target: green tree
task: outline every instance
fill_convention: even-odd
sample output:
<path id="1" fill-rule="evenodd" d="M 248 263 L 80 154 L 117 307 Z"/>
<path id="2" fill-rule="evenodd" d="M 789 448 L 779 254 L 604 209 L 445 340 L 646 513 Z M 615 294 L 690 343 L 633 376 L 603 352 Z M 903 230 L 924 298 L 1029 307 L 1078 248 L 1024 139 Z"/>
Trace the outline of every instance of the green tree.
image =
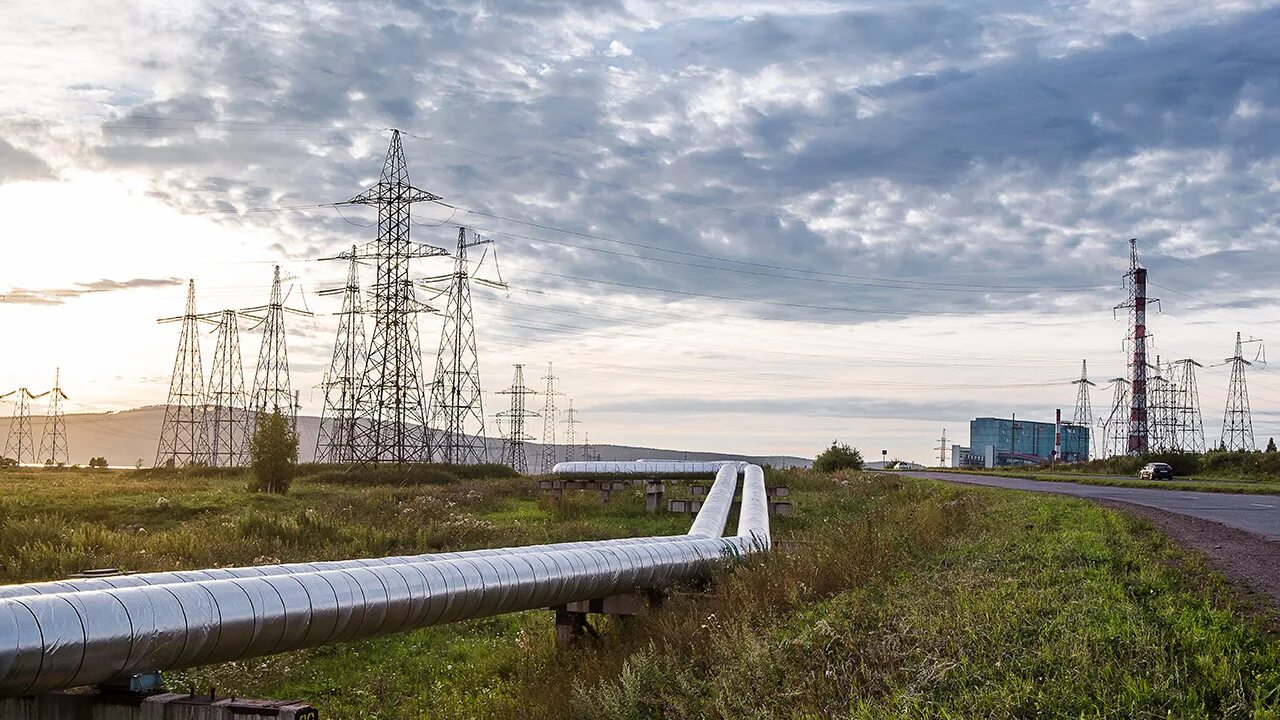
<path id="1" fill-rule="evenodd" d="M 1268 443 L 1266 447 L 1266 452 L 1271 453 L 1277 453 L 1277 446 L 1275 442 L 1274 438 L 1269 438 Z"/>
<path id="2" fill-rule="evenodd" d="M 257 426 L 251 441 L 250 454 L 255 481 L 252 490 L 282 494 L 287 493 L 297 466 L 298 440 L 287 419 L 277 410 L 271 414 L 259 413 L 257 421 Z"/>
<path id="3" fill-rule="evenodd" d="M 833 441 L 832 445 L 816 457 L 813 464 L 814 469 L 823 472 L 832 472 L 843 469 L 861 469 L 863 465 L 863 459 L 860 452 L 855 448 L 851 448 L 848 444 L 844 444 Z"/>

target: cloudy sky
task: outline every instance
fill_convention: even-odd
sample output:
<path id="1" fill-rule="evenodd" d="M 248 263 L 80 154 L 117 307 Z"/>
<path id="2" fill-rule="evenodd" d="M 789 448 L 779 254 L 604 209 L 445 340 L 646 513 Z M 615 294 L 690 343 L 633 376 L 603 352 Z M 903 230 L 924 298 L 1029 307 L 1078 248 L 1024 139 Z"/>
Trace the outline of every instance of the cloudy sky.
<path id="1" fill-rule="evenodd" d="M 483 381 L 490 392 L 510 382 L 512 363 L 526 363 L 534 381 L 551 361 L 594 441 L 739 452 L 811 454 L 833 438 L 922 461 L 942 433 L 966 443 L 968 420 L 978 414 L 1050 419 L 1056 407 L 1070 415 L 1081 358 L 1089 359 L 1096 413 L 1109 411 L 1108 379 L 1125 373 L 1123 299 L 1128 237 L 1137 237 L 1163 310 L 1148 322 L 1162 358 L 1198 358 L 1207 435 L 1219 435 L 1231 348 L 1236 332 L 1275 341 L 1280 261 L 1280 7 L 1261 2 L 819 2 L 353 2 L 0 2 L 0 326 L 0 387 L 48 386 L 58 365 L 76 411 L 119 409 L 164 402 L 178 329 L 154 319 L 181 313 L 186 278 L 195 278 L 202 312 L 264 303 L 274 262 L 292 278 L 289 303 L 317 313 L 290 323 L 290 359 L 306 412 L 319 413 L 321 376 L 331 350 L 338 299 L 315 294 L 344 281 L 344 266 L 318 260 L 375 235 L 367 209 L 294 208 L 346 200 L 376 180 L 391 128 L 401 128 L 413 182 L 451 204 L 416 206 L 414 240 L 447 246 L 461 223 L 496 241 L 480 274 L 503 277 L 510 291 L 475 290 Z M 1280 432 L 1280 381 L 1259 365 L 1249 378 L 1258 442 Z M 421 319 L 427 354 L 433 354 L 439 318 Z M 245 358 L 251 374 L 258 337 L 245 328 Z M 423 277 L 447 270 L 447 260 L 421 261 Z M 485 412 L 498 412 L 503 396 L 489 396 Z"/>

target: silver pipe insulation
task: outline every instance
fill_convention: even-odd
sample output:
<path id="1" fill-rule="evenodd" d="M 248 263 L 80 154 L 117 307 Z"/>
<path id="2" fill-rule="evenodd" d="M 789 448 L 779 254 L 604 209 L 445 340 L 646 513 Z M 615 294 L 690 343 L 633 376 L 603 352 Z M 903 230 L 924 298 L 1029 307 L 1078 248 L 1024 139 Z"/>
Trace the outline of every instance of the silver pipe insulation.
<path id="1" fill-rule="evenodd" d="M 581 541 L 490 549 L 330 561 L 305 562 L 182 571 L 155 572 L 19 584 L 0 586 L 0 600 L 34 595 L 116 589 L 149 585 L 162 585 L 210 580 L 261 577 L 333 570 L 346 570 L 452 559 L 475 558 L 503 554 L 566 550 L 603 545 L 649 544 L 685 538 L 689 536 L 720 537 L 731 506 L 736 480 L 737 463 L 718 463 L 716 479 L 703 505 L 687 535 L 626 538 L 598 541 Z M 713 505 L 712 498 L 728 492 L 728 503 Z M 640 465 L 644 463 L 608 463 L 612 465 Z M 596 463 L 571 463 L 577 465 Z"/>
<path id="2" fill-rule="evenodd" d="M 17 696 L 108 681 L 147 671 L 176 669 L 271 654 L 468 619 L 665 586 L 702 574 L 721 561 L 767 548 L 769 532 L 762 473 L 746 473 L 737 537 L 720 538 L 732 502 L 737 466 L 722 468 L 689 536 L 626 545 L 613 541 L 589 542 L 573 549 L 510 551 L 501 549 L 488 556 L 458 557 L 366 567 L 21 596 L 0 600 L 0 696 Z"/>
<path id="3" fill-rule="evenodd" d="M 552 474 L 620 474 L 633 475 L 642 474 L 659 476 L 665 474 L 716 474 L 722 466 L 731 465 L 740 468 L 744 463 L 732 460 L 710 461 L 682 461 L 643 460 L 630 462 L 600 461 L 577 461 L 556 463 L 552 469 Z"/>

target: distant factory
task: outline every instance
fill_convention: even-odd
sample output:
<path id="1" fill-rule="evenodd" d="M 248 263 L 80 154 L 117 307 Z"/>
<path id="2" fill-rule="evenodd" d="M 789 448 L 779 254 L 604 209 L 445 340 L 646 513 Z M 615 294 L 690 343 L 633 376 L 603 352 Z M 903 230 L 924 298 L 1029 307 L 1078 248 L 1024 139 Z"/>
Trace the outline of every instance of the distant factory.
<path id="1" fill-rule="evenodd" d="M 951 467 L 993 467 L 1041 464 L 1047 462 L 1082 462 L 1089 459 L 1090 435 L 1088 426 L 1064 422 L 1039 422 L 1010 418 L 980 417 L 970 421 L 970 446 L 951 445 Z"/>

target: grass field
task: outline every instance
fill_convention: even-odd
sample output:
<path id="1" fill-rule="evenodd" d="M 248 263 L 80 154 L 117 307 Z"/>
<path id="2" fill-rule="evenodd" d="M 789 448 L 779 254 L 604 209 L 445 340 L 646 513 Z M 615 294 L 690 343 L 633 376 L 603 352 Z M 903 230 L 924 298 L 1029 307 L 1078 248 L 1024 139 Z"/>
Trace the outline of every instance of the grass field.
<path id="1" fill-rule="evenodd" d="M 1202 476 L 1178 477 L 1174 480 L 1141 480 L 1136 477 L 1090 475 L 1072 472 L 1005 469 L 997 470 L 978 468 L 928 468 L 929 472 L 953 472 L 967 474 L 981 474 L 1033 480 L 1066 482 L 1115 487 L 1134 487 L 1199 492 L 1211 492 L 1249 494 L 1280 494 L 1280 480 L 1270 479 L 1259 479 L 1255 480 Z"/>
<path id="2" fill-rule="evenodd" d="M 737 568 L 705 587 L 685 588 L 652 616 L 602 624 L 603 642 L 555 651 L 550 612 L 523 613 L 169 675 L 172 684 L 252 696 L 306 698 L 330 718 L 588 718 L 1205 717 L 1280 718 L 1280 642 L 1259 619 L 1240 616 L 1224 583 L 1145 524 L 1077 500 L 872 474 L 787 473 L 797 514 L 775 520 L 775 536 L 792 548 Z M 537 494 L 530 479 L 475 480 L 444 486 L 354 488 L 299 480 L 286 498 L 248 494 L 241 479 L 23 470 L 0 473 L 0 562 L 4 580 L 45 579 L 101 565 L 145 570 L 354 556 L 685 531 L 688 519 L 645 515 L 638 491 L 602 509 L 593 494 L 569 495 L 558 505 Z"/>

